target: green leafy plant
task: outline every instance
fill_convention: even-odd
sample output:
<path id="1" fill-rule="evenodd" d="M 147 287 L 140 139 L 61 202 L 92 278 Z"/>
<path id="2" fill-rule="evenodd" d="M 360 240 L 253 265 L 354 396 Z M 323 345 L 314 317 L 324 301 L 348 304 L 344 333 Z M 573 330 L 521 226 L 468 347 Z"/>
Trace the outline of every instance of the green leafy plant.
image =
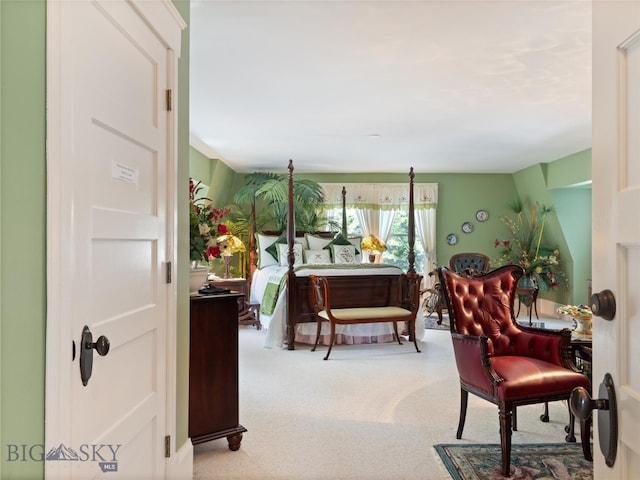
<path id="1" fill-rule="evenodd" d="M 287 226 L 288 206 L 288 175 L 269 172 L 253 172 L 245 176 L 244 184 L 234 195 L 234 203 L 229 205 L 230 211 L 227 223 L 232 233 L 240 237 L 248 244 L 251 236 L 258 232 L 268 230 L 285 231 Z M 294 205 L 296 229 L 300 231 L 310 231 L 317 230 L 323 223 L 323 219 L 317 215 L 324 200 L 324 192 L 319 184 L 311 180 L 297 179 L 294 183 Z M 243 271 L 247 272 L 250 253 L 241 258 L 244 263 Z M 250 230 L 253 225 L 256 231 Z"/>
<path id="2" fill-rule="evenodd" d="M 531 285 L 542 290 L 558 287 L 565 276 L 561 268 L 558 249 L 543 243 L 543 235 L 546 218 L 553 210 L 553 208 L 535 203 L 526 219 L 522 201 L 516 201 L 510 207 L 515 217 L 505 216 L 500 217 L 508 233 L 508 238 L 501 240 L 497 238 L 494 242 L 494 247 L 500 250 L 499 256 L 493 261 L 495 266 L 510 264 L 520 265 L 525 270 L 524 281 L 529 280 Z"/>

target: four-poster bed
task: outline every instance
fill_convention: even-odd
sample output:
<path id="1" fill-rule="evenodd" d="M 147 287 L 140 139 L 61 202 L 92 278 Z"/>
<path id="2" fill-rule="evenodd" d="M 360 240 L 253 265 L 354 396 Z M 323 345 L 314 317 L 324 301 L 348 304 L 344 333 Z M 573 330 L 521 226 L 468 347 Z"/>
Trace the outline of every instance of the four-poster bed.
<path id="1" fill-rule="evenodd" d="M 385 306 L 389 303 L 392 293 L 397 291 L 402 270 L 396 266 L 381 264 L 359 263 L 360 238 L 346 238 L 346 212 L 344 187 L 342 195 L 342 235 L 331 232 L 296 233 L 293 194 L 293 163 L 290 159 L 288 167 L 288 208 L 287 231 L 257 233 L 250 240 L 251 304 L 262 304 L 261 317 L 267 329 L 266 347 L 282 347 L 286 343 L 288 350 L 294 350 L 296 342 L 313 344 L 316 336 L 315 325 L 315 314 L 311 297 L 311 282 L 308 275 L 314 274 L 331 277 L 331 297 L 334 308 L 343 308 L 356 305 Z M 389 323 L 363 325 L 348 325 L 340 331 L 338 343 L 380 343 L 394 340 L 393 324 Z M 409 230 L 408 234 L 409 252 L 408 256 L 409 266 L 407 274 L 415 275 L 415 234 L 413 188 L 414 173 L 412 168 L 409 174 Z M 323 253 L 330 249 L 335 256 L 340 248 L 346 251 L 356 252 L 356 258 L 352 263 L 340 264 L 330 263 L 312 264 L 309 252 Z M 423 317 L 420 311 L 415 335 L 420 340 L 424 333 L 424 322 L 418 321 Z M 269 255 L 267 248 L 280 254 L 277 260 Z M 251 225 L 251 231 L 255 233 L 255 225 Z"/>

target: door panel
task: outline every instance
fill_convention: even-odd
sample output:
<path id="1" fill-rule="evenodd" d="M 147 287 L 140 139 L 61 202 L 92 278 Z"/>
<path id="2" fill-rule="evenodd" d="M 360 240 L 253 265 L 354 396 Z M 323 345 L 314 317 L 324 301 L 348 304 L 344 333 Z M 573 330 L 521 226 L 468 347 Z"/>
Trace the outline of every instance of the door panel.
<path id="1" fill-rule="evenodd" d="M 48 461 L 47 476 L 63 478 L 164 478 L 164 438 L 167 433 L 167 327 L 172 316 L 168 308 L 173 286 L 166 283 L 165 264 L 171 259 L 169 235 L 173 221 L 167 190 L 172 165 L 171 114 L 167 110 L 164 97 L 174 71 L 171 52 L 131 2 L 114 0 L 91 2 L 51 2 L 48 13 L 57 28 L 53 43 L 58 50 L 53 88 L 61 101 L 52 103 L 50 174 L 54 179 L 49 200 L 52 204 L 49 256 L 53 259 L 49 274 L 52 333 L 48 338 L 60 353 L 59 367 L 47 364 L 48 396 L 57 395 L 56 408 L 48 408 L 47 449 L 61 444 L 79 454 L 80 461 Z M 94 352 L 92 374 L 86 386 L 81 381 L 78 356 L 65 355 L 73 341 L 80 352 L 80 338 L 85 324 L 92 331 L 94 343 L 101 334 L 107 337 L 111 347 L 104 357 Z M 166 9 L 162 2 L 147 3 L 142 10 Z M 57 390 L 56 385 L 70 387 Z"/>
<path id="2" fill-rule="evenodd" d="M 640 74 L 640 2 L 593 2 L 593 137 L 592 160 L 593 196 L 593 284 L 594 292 L 610 289 L 616 297 L 616 314 L 613 321 L 594 318 L 593 359 L 593 391 L 596 397 L 599 385 L 607 371 L 612 374 L 618 399 L 619 437 L 617 457 L 612 467 L 608 467 L 600 450 L 598 424 L 594 420 L 594 478 L 599 479 L 618 479 L 637 478 L 640 474 L 640 445 L 637 433 L 640 429 L 640 343 L 636 334 L 640 326 L 640 308 L 637 287 L 640 283 L 640 216 L 636 208 L 640 203 Z"/>

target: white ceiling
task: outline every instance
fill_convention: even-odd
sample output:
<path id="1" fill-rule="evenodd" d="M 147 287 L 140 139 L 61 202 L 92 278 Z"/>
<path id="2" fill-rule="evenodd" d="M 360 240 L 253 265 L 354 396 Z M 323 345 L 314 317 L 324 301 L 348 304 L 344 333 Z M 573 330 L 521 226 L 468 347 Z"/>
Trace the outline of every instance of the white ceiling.
<path id="1" fill-rule="evenodd" d="M 237 1 L 191 0 L 190 127 L 192 145 L 212 158 L 219 158 L 238 172 L 283 171 L 291 157 L 297 172 L 406 172 L 411 165 L 419 172 L 511 173 L 536 163 L 545 163 L 591 147 L 591 5 L 589 1 Z"/>

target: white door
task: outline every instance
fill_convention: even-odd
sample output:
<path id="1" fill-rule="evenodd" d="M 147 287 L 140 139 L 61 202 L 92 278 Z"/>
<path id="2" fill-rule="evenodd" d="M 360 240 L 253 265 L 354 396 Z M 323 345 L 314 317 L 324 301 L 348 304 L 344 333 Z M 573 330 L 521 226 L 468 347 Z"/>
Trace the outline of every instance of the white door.
<path id="1" fill-rule="evenodd" d="M 619 434 L 616 459 L 612 467 L 607 466 L 600 448 L 598 422 L 599 412 L 594 411 L 594 479 L 627 479 L 640 478 L 640 345 L 640 294 L 638 290 L 640 283 L 640 148 L 640 1 L 605 2 L 596 0 L 593 4 L 593 137 L 592 160 L 593 198 L 593 292 L 610 289 L 615 296 L 617 306 L 614 320 L 594 319 L 593 358 L 593 398 L 598 397 L 599 386 L 607 372 L 612 375 L 618 402 Z"/>
<path id="2" fill-rule="evenodd" d="M 152 479 L 165 477 L 165 437 L 172 426 L 167 420 L 168 325 L 175 321 L 175 285 L 167 283 L 166 265 L 173 257 L 173 124 L 172 113 L 167 110 L 166 90 L 173 84 L 175 58 L 153 22 L 167 12 L 167 2 L 53 1 L 48 4 L 48 280 L 46 473 L 48 478 L 103 478 Z M 80 340 L 85 326 L 92 332 L 94 343 L 103 335 L 111 346 L 104 357 Z M 81 351 L 93 354 L 91 377 L 81 381 Z"/>

